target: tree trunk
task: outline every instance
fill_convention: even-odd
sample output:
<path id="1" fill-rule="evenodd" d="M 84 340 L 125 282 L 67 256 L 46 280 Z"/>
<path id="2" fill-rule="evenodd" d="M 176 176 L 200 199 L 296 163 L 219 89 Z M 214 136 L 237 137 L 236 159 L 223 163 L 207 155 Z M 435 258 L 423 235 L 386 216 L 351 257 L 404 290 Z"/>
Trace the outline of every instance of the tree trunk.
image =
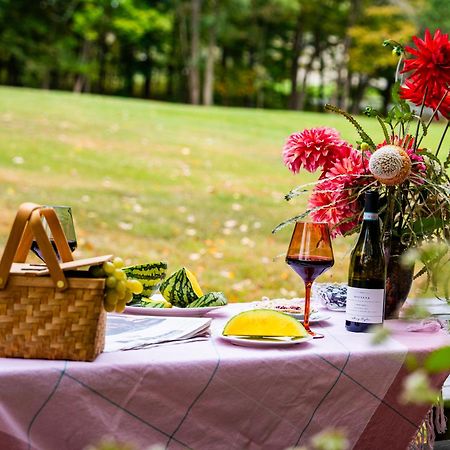
<path id="1" fill-rule="evenodd" d="M 180 51 L 180 58 L 183 63 L 183 65 L 180 71 L 180 80 L 181 80 L 178 92 L 183 102 L 190 102 L 189 76 L 190 70 L 189 47 L 188 24 L 187 26 L 188 7 L 182 1 L 177 8 L 176 13 L 177 22 L 179 26 L 179 33 L 178 40 Z"/>
<path id="2" fill-rule="evenodd" d="M 318 111 L 322 111 L 323 106 L 325 103 L 325 67 L 323 53 L 322 51 L 319 57 L 320 66 L 319 71 L 319 77 L 320 81 L 318 93 L 318 100 L 319 106 Z"/>
<path id="3" fill-rule="evenodd" d="M 345 66 L 346 64 L 344 55 L 339 55 L 339 53 L 337 57 L 343 60 L 336 63 L 337 71 L 337 75 L 336 84 L 335 97 L 333 103 L 340 108 L 344 109 L 345 105 L 344 104 L 344 90 L 346 73 Z"/>
<path id="4" fill-rule="evenodd" d="M 92 89 L 91 79 L 88 77 L 87 76 L 85 82 L 83 92 L 87 93 L 91 93 Z"/>
<path id="5" fill-rule="evenodd" d="M 225 89 L 222 89 L 221 96 L 221 105 L 225 106 L 229 106 L 229 102 L 228 91 L 226 88 L 228 79 L 226 75 L 227 73 L 228 62 L 229 54 L 229 49 L 224 45 L 221 49 L 220 62 L 220 81 L 221 85 L 225 86 Z"/>
<path id="6" fill-rule="evenodd" d="M 129 45 L 125 45 L 122 47 L 121 58 L 121 62 L 123 69 L 123 93 L 124 95 L 132 97 L 134 93 L 134 69 L 135 71 L 134 63 L 133 48 Z"/>
<path id="7" fill-rule="evenodd" d="M 353 92 L 351 105 L 350 112 L 355 115 L 360 113 L 360 105 L 362 101 L 364 94 L 368 84 L 369 78 L 365 75 L 359 75 L 357 84 L 356 88 Z"/>
<path id="8" fill-rule="evenodd" d="M 50 89 L 50 71 L 48 70 L 46 70 L 43 76 L 41 84 L 41 89 L 48 90 Z"/>
<path id="9" fill-rule="evenodd" d="M 301 89 L 298 96 L 298 110 L 303 110 L 305 107 L 306 100 L 307 94 L 307 82 L 308 76 L 310 72 L 316 55 L 314 54 L 313 54 L 305 67 L 304 66 L 304 70 Z"/>
<path id="10" fill-rule="evenodd" d="M 73 92 L 78 93 L 82 93 L 87 83 L 86 75 L 83 73 L 78 73 L 73 87 Z M 84 39 L 79 59 L 80 64 L 83 64 L 88 59 L 89 49 L 90 46 L 89 41 L 85 40 Z"/>
<path id="11" fill-rule="evenodd" d="M 289 99 L 289 109 L 297 110 L 299 105 L 299 101 L 297 89 L 298 87 L 299 59 L 302 47 L 303 41 L 303 19 L 301 13 L 299 11 L 293 42 L 293 48 L 291 62 L 290 81 L 291 79 L 291 91 Z"/>
<path id="12" fill-rule="evenodd" d="M 199 43 L 200 37 L 200 24 L 201 0 L 191 0 L 191 43 L 190 50 L 189 73 L 189 81 L 190 103 L 193 104 L 200 104 L 200 73 L 199 69 L 200 51 L 200 47 Z"/>
<path id="13" fill-rule="evenodd" d="M 349 28 L 355 25 L 356 22 L 361 13 L 361 0 L 351 0 L 349 8 L 348 24 L 347 28 L 347 32 L 346 36 L 344 40 L 344 45 L 343 64 L 346 68 L 347 76 L 342 78 L 343 84 L 337 88 L 338 92 L 338 106 L 343 109 L 347 109 L 348 102 L 350 101 L 351 83 L 352 75 L 351 71 L 349 67 L 349 52 L 351 44 L 351 38 L 348 33 Z"/>
<path id="14" fill-rule="evenodd" d="M 143 94 L 144 98 L 149 99 L 151 95 L 151 84 L 153 68 L 153 65 L 151 57 L 150 52 L 147 52 L 147 59 L 144 66 L 145 67 L 144 72 L 144 92 Z"/>
<path id="15" fill-rule="evenodd" d="M 391 77 L 387 77 L 387 85 L 385 89 L 382 92 L 383 103 L 382 108 L 382 113 L 386 116 L 389 104 L 389 103 L 391 99 L 391 91 L 393 83 L 393 81 Z"/>
<path id="16" fill-rule="evenodd" d="M 171 43 L 170 54 L 167 66 L 167 74 L 166 97 L 169 100 L 175 100 L 175 83 L 176 67 L 179 67 L 179 64 L 177 63 L 178 57 L 181 52 L 181 43 L 178 38 L 178 34 L 180 30 L 180 22 L 178 10 L 178 7 L 175 12 L 174 19 L 173 27 L 171 35 Z"/>
<path id="17" fill-rule="evenodd" d="M 106 67 L 106 56 L 107 48 L 105 40 L 105 36 L 102 36 L 100 41 L 99 50 L 99 61 L 98 84 L 98 93 L 103 94 L 105 93 Z"/>
<path id="18" fill-rule="evenodd" d="M 17 59 L 13 56 L 10 56 L 10 57 L 7 64 L 7 84 L 10 85 L 15 86 L 19 86 L 19 67 Z"/>
<path id="19" fill-rule="evenodd" d="M 211 0 L 211 9 L 215 15 L 215 19 L 210 25 L 208 35 L 208 43 L 207 56 L 205 68 L 204 84 L 203 89 L 203 104 L 208 106 L 213 104 L 214 100 L 214 72 L 215 56 L 215 52 L 217 37 L 217 22 L 218 9 L 217 0 Z"/>
<path id="20" fill-rule="evenodd" d="M 260 30 L 260 34 L 256 50 L 255 59 L 253 62 L 252 67 L 255 74 L 255 80 L 258 84 L 255 89 L 256 95 L 255 100 L 255 104 L 257 108 L 264 108 L 265 100 L 265 76 L 266 78 L 265 70 L 261 70 L 262 76 L 262 80 L 258 80 L 258 75 L 257 66 L 264 68 L 265 66 L 265 61 L 266 51 L 268 39 L 268 30 L 266 25 L 262 24 L 258 24 L 258 21 L 255 22 L 259 25 Z"/>

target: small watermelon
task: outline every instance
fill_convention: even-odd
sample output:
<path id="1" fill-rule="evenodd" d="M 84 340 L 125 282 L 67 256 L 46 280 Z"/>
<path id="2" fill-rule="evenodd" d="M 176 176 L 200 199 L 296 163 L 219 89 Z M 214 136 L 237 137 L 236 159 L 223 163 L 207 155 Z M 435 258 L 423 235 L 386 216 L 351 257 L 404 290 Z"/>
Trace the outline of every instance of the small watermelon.
<path id="1" fill-rule="evenodd" d="M 151 263 L 129 266 L 122 269 L 126 274 L 128 278 L 140 281 L 143 286 L 143 291 L 138 294 L 133 294 L 132 304 L 136 304 L 143 298 L 148 298 L 158 291 L 159 286 L 166 275 L 167 267 L 167 263 L 163 262 L 154 262 L 156 263 Z"/>
<path id="2" fill-rule="evenodd" d="M 210 292 L 192 302 L 186 308 L 208 307 L 217 306 L 223 306 L 227 304 L 227 300 L 225 296 L 222 292 Z"/>
<path id="3" fill-rule="evenodd" d="M 237 336 L 279 337 L 287 336 L 296 337 L 306 337 L 308 333 L 300 322 L 288 314 L 273 310 L 265 309 L 254 309 L 242 312 L 234 316 L 228 321 L 223 330 L 223 335 L 228 336 L 232 335 Z"/>
<path id="4" fill-rule="evenodd" d="M 164 298 L 173 305 L 179 307 L 186 307 L 194 301 L 203 296 L 203 293 L 195 276 L 187 269 L 184 267 L 175 272 L 162 282 L 159 289 Z"/>

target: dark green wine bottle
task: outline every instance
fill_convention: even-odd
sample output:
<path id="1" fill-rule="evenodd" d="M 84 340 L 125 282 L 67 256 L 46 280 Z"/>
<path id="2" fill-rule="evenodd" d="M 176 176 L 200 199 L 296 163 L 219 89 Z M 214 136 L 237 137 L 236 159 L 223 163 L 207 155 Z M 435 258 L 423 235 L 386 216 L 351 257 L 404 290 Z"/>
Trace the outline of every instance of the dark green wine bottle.
<path id="1" fill-rule="evenodd" d="M 383 323 L 385 295 L 385 262 L 380 229 L 380 222 L 378 216 L 378 192 L 370 191 L 365 193 L 365 205 L 363 221 L 359 237 L 350 258 L 346 307 L 346 330 L 354 332 L 368 332 L 371 326 Z"/>

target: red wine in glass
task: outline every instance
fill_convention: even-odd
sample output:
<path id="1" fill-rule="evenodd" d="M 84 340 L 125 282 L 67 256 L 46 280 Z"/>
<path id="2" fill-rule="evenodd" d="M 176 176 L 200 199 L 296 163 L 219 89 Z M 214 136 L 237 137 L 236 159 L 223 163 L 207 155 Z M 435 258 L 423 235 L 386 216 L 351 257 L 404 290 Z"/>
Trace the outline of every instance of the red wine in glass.
<path id="1" fill-rule="evenodd" d="M 37 243 L 34 239 L 32 242 L 31 249 L 41 260 L 45 260 L 44 259 Z M 75 240 L 67 240 L 69 247 L 72 252 L 77 248 L 77 241 Z M 58 250 L 55 243 L 53 239 L 50 239 L 50 243 L 51 243 L 57 256 L 58 260 L 61 260 Z"/>
<path id="2" fill-rule="evenodd" d="M 286 256 L 286 262 L 303 280 L 305 284 L 305 298 L 304 319 L 303 324 L 307 332 L 317 338 L 323 336 L 313 332 L 309 326 L 311 287 L 315 279 L 328 269 L 333 266 L 334 260 L 329 231 L 328 224 L 322 223 L 296 222 L 294 229 Z"/>
<path id="3" fill-rule="evenodd" d="M 54 209 L 59 220 L 67 240 L 69 247 L 72 252 L 77 248 L 77 241 L 76 237 L 75 230 L 71 208 L 67 206 L 49 206 Z M 59 260 L 61 260 L 60 256 L 55 243 L 52 236 L 51 231 L 44 217 L 43 220 L 43 224 L 52 245 Z M 31 250 L 42 260 L 44 259 L 37 243 L 34 239 L 31 246 Z"/>
<path id="4" fill-rule="evenodd" d="M 302 278 L 304 282 L 312 282 L 319 276 L 328 269 L 333 266 L 333 261 L 332 259 L 317 257 L 311 257 L 307 259 L 296 259 L 287 257 L 286 260 L 287 264 Z"/>

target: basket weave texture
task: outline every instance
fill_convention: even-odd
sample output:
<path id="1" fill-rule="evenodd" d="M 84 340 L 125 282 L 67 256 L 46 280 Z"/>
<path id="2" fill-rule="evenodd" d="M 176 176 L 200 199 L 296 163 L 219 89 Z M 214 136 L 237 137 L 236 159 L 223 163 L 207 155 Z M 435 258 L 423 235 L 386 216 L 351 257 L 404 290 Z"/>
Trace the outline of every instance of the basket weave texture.
<path id="1" fill-rule="evenodd" d="M 57 292 L 50 277 L 39 277 L 11 275 L 6 289 L 0 291 L 0 357 L 13 357 L 93 361 L 104 348 L 106 317 L 103 307 L 104 279 L 84 279 L 68 278 L 69 288 L 62 292 Z"/>
<path id="2" fill-rule="evenodd" d="M 103 306 L 105 279 L 80 278 L 76 273 L 73 277 L 62 275 L 63 281 L 55 282 L 55 271 L 50 270 L 50 275 L 43 276 L 11 273 L 7 274 L 7 280 L 0 292 L 0 357 L 14 357 L 48 359 L 59 359 L 83 361 L 93 361 L 103 350 L 105 341 L 106 313 Z M 0 265 L 5 268 L 6 253 L 11 253 L 8 243 Z"/>

